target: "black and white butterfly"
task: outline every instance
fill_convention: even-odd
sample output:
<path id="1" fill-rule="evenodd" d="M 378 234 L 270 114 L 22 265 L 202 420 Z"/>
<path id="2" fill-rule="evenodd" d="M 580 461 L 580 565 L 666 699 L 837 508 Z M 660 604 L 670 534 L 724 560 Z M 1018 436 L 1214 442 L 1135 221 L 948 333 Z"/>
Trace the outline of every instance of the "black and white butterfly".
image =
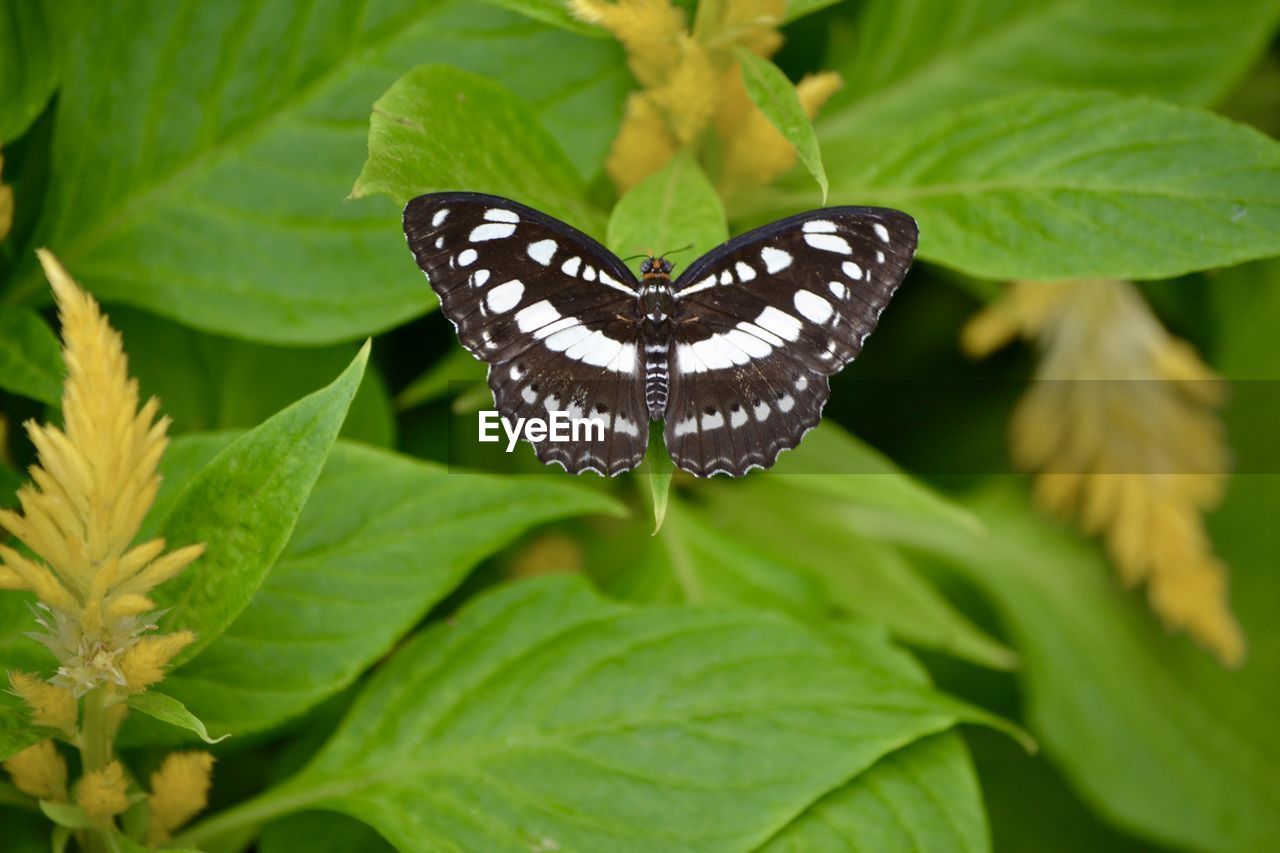
<path id="1" fill-rule="evenodd" d="M 918 236 L 915 220 L 898 210 L 869 207 L 831 207 L 792 216 L 734 238 L 692 263 L 673 283 L 668 259 L 650 256 L 643 261 L 639 280 L 615 254 L 577 229 L 522 204 L 494 195 L 447 191 L 419 196 L 405 206 L 403 224 L 408 244 L 467 350 L 489 365 L 488 381 L 499 413 L 512 421 L 565 410 L 571 418 L 596 418 L 604 423 L 604 440 L 535 442 L 537 458 L 575 473 L 587 470 L 614 475 L 638 466 L 646 450 L 649 420 L 665 419 L 664 441 L 677 466 L 700 477 L 723 472 L 735 477 L 773 464 L 781 450 L 793 448 L 818 421 L 829 394 L 828 379 L 856 357 L 912 262 Z"/>

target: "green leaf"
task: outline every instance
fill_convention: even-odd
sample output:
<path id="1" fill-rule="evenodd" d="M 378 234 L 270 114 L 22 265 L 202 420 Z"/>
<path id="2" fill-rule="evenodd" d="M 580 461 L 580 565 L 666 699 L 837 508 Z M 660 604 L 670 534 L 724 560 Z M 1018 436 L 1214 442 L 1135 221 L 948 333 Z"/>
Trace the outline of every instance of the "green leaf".
<path id="1" fill-rule="evenodd" d="M 604 494 L 560 477 L 494 477 L 470 474 L 341 441 L 333 450 L 297 522 L 292 538 L 251 602 L 217 642 L 166 678 L 162 688 L 199 714 L 214 731 L 230 731 L 239 735 L 271 727 L 298 715 L 348 685 L 393 647 L 399 638 L 460 584 L 478 561 L 503 548 L 532 526 L 557 518 L 586 513 L 620 515 L 623 509 Z M 229 436 L 191 436 L 174 441 L 162 470 L 167 480 L 182 482 L 231 440 Z M 155 727 L 125 729 L 127 742 L 173 740 Z M 162 494 L 156 511 L 163 512 L 169 498 Z"/>
<path id="2" fill-rule="evenodd" d="M 474 385 L 485 385 L 486 366 L 458 344 L 453 347 L 430 368 L 407 386 L 394 400 L 397 410 L 404 411 L 435 400 L 458 393 L 464 387 Z"/>
<path id="3" fill-rule="evenodd" d="M 57 339 L 42 318 L 33 311 L 13 306 L 0 307 L 0 388 L 24 396 L 55 406 L 60 405 L 61 389 L 64 370 Z"/>
<path id="4" fill-rule="evenodd" d="M 838 3 L 841 0 L 788 0 L 783 20 L 786 23 L 811 14 Z"/>
<path id="5" fill-rule="evenodd" d="M 31 724 L 28 712 L 23 704 L 7 690 L 7 676 L 4 680 L 6 688 L 0 698 L 0 762 L 34 744 L 49 737 L 48 732 L 44 732 L 36 728 Z"/>
<path id="6" fill-rule="evenodd" d="M 217 738 L 210 737 L 204 723 L 187 709 L 181 701 L 170 696 L 150 691 L 145 693 L 131 695 L 128 700 L 128 707 L 168 724 L 194 733 L 207 744 L 214 744 L 226 739 L 231 734 L 227 733 Z"/>
<path id="7" fill-rule="evenodd" d="M 826 204 L 829 188 L 816 135 L 793 84 L 780 69 L 767 59 L 744 47 L 736 47 L 733 52 L 742 72 L 743 81 L 748 94 L 766 117 L 795 148 L 799 158 L 821 188 L 823 204 Z"/>
<path id="8" fill-rule="evenodd" d="M 569 10 L 569 4 L 563 0 L 486 0 L 484 1 L 527 16 L 533 19 L 582 35 L 598 38 L 606 37 L 607 33 L 598 27 L 578 19 Z"/>
<path id="9" fill-rule="evenodd" d="M 110 321 L 122 334 L 129 357 L 130 374 L 138 379 L 143 398 L 154 395 L 160 399 L 163 413 L 172 420 L 171 433 L 241 429 L 256 426 L 282 408 L 330 380 L 348 364 L 359 349 L 355 343 L 316 348 L 289 348 L 260 345 L 197 332 L 155 316 L 122 307 L 111 307 Z M 376 369 L 368 368 L 343 424 L 340 436 L 382 446 L 394 443 L 395 423 L 384 382 Z"/>
<path id="10" fill-rule="evenodd" d="M 57 84 L 57 59 L 54 28 L 47 15 L 49 8 L 48 4 L 26 0 L 0 0 L 0 92 L 5 93 L 0 100 L 0 146 L 23 134 L 44 108 Z"/>
<path id="11" fill-rule="evenodd" d="M 1203 650 L 1161 628 L 1140 595 L 1125 592 L 1096 548 L 1035 515 L 1019 489 L 992 487 L 975 496 L 970 505 L 984 520 L 992 534 L 979 540 L 938 539 L 930 547 L 990 594 L 1019 649 L 1025 672 L 1023 687 L 1029 722 L 1048 753 L 1096 810 L 1122 827 L 1169 846 L 1215 850 L 1266 849 L 1280 833 L 1280 739 L 1272 710 L 1280 699 L 1280 664 L 1275 639 L 1280 582 L 1260 547 L 1280 505 L 1280 477 L 1235 477 L 1227 504 L 1214 518 L 1228 520 L 1239 528 L 1213 531 L 1233 569 L 1236 607 L 1252 642 L 1252 658 L 1241 672 L 1226 672 Z"/>
<path id="12" fill-rule="evenodd" d="M 686 258 L 696 259 L 728 239 L 729 233 L 722 203 L 700 166 L 686 151 L 674 157 L 658 172 L 644 179 L 625 194 L 614 207 L 608 223 L 606 245 L 621 257 L 650 251 L 662 253 L 693 245 Z"/>
<path id="13" fill-rule="evenodd" d="M 1118 3 L 1107 0 L 872 0 L 860 16 L 856 43 L 833 53 L 836 68 L 851 85 L 835 95 L 823 112 L 819 130 L 823 139 L 858 135 L 864 140 L 895 132 L 919 118 L 1011 92 L 1055 87 L 1109 90 L 1194 105 L 1212 104 L 1225 94 L 1263 54 L 1280 12 L 1275 0 L 1233 0 L 1229 16 L 1211 4 L 1166 0 Z"/>
<path id="14" fill-rule="evenodd" d="M 669 502 L 671 483 L 675 467 L 663 441 L 661 428 L 653 424 L 650 429 L 650 441 L 646 453 L 646 470 L 654 522 L 653 534 L 657 534 L 662 528 Z"/>
<path id="15" fill-rule="evenodd" d="M 403 70 L 423 61 L 450 62 L 503 79 L 532 104 L 525 111 L 552 128 L 579 161 L 594 169 L 609 145 L 629 83 L 618 45 L 607 40 L 587 40 L 496 8 L 462 0 L 276 3 L 253 0 L 174 0 L 149 9 L 143 21 L 127 4 L 91 3 L 75 18 L 57 110 L 51 185 L 36 241 L 53 249 L 78 279 L 103 300 L 126 302 L 208 331 L 268 342 L 320 344 L 348 340 L 401 323 L 435 305 L 405 250 L 396 209 L 385 202 L 348 203 L 351 176 L 364 157 L 370 105 Z M 5 299 L 40 300 L 45 287 L 36 265 L 25 262 Z M 546 62 L 571 52 L 575 62 Z M 478 136 L 465 139 L 474 157 Z"/>
<path id="16" fill-rule="evenodd" d="M 519 200 L 590 232 L 600 233 L 602 221 L 598 212 L 583 201 L 584 187 L 567 156 L 539 124 L 527 104 L 498 83 L 451 66 L 425 64 L 406 73 L 374 103 L 368 142 L 369 156 L 351 194 L 355 198 L 385 193 L 399 206 L 422 193 L 459 188 L 502 195 Z"/>
<path id="17" fill-rule="evenodd" d="M 42 813 L 57 825 L 73 829 L 91 829 L 96 825 L 81 807 L 65 803 L 57 803 L 45 800 L 41 800 L 39 804 Z"/>
<path id="18" fill-rule="evenodd" d="M 949 728 L 962 713 L 956 703 L 791 621 L 752 611 L 620 607 L 595 596 L 578 578 L 558 578 L 512 585 L 469 604 L 450 624 L 434 627 L 406 645 L 374 677 L 330 741 L 300 774 L 258 798 L 196 826 L 177 841 L 199 845 L 248 821 L 316 807 L 339 811 L 366 821 L 400 849 L 528 849 L 530 845 L 564 849 L 750 849 L 771 837 L 813 801 L 912 740 Z"/>
<path id="19" fill-rule="evenodd" d="M 1280 144 L 1250 129 L 1200 111 L 1100 93 L 1036 91 L 997 99 L 933 115 L 870 147 L 861 132 L 825 140 L 835 202 L 881 204 L 907 210 L 921 223 L 920 255 L 979 277 L 1053 279 L 1080 277 L 1160 278 L 1280 253 Z M 805 199 L 804 193 L 784 194 L 763 206 L 773 211 L 790 210 Z"/>
<path id="20" fill-rule="evenodd" d="M 961 736 L 953 732 L 927 737 L 886 756 L 852 782 L 821 799 L 761 849 L 767 853 L 824 850 L 917 853 L 921 851 L 988 851 L 990 843 L 978 781 Z"/>
<path id="21" fill-rule="evenodd" d="M 265 828 L 257 842 L 256 849 L 262 853 L 295 853 L 301 849 L 311 853 L 348 853 L 355 850 L 364 853 L 391 853 L 395 850 L 371 828 L 358 820 L 330 812 L 308 812 L 273 822 Z"/>
<path id="22" fill-rule="evenodd" d="M 369 350 L 368 343 L 332 384 L 302 399 L 233 442 L 188 482 L 160 531 L 171 547 L 200 542 L 207 551 L 181 574 L 155 591 L 157 605 L 169 611 L 160 623 L 165 631 L 188 629 L 196 633 L 195 642 L 180 654 L 178 661 L 189 660 L 216 639 L 247 606 L 288 541 L 363 377 Z"/>

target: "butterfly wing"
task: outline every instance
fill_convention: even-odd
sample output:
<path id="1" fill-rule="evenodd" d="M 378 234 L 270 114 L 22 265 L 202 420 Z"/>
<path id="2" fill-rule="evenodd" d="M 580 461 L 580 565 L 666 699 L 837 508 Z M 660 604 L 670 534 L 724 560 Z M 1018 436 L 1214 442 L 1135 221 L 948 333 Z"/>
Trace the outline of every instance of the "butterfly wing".
<path id="1" fill-rule="evenodd" d="M 819 420 L 829 393 L 828 379 L 856 357 L 912 262 L 919 232 L 913 219 L 902 212 L 881 208 L 837 206 L 791 217 L 742 235 L 696 261 L 675 283 L 675 332 L 670 363 L 670 394 L 664 431 L 667 448 L 678 466 L 700 477 L 722 472 L 737 477 L 756 467 L 769 468 L 782 450 L 793 448 Z"/>
<path id="2" fill-rule="evenodd" d="M 535 452 L 543 463 L 558 463 L 571 473 L 589 470 L 615 475 L 640 464 L 648 439 L 647 409 L 643 394 L 643 353 L 638 341 L 637 281 L 624 264 L 599 243 L 563 222 L 503 197 L 451 191 L 420 196 L 407 203 L 402 221 L 409 247 L 439 298 L 444 315 L 454 324 L 461 344 L 489 367 L 488 381 L 498 410 L 507 419 L 549 418 L 552 412 L 565 412 L 569 418 L 591 418 L 603 424 L 603 440 L 586 440 L 586 430 L 570 440 L 535 442 Z"/>

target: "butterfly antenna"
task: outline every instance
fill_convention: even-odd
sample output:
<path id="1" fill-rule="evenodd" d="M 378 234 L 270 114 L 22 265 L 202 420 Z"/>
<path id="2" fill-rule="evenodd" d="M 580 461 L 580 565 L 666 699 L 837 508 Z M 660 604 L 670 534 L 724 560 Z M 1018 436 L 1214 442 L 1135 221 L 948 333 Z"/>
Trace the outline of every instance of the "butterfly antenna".
<path id="1" fill-rule="evenodd" d="M 664 252 L 660 257 L 666 257 L 672 254 L 689 250 L 693 248 L 693 244 L 689 244 L 685 246 L 677 249 Z"/>

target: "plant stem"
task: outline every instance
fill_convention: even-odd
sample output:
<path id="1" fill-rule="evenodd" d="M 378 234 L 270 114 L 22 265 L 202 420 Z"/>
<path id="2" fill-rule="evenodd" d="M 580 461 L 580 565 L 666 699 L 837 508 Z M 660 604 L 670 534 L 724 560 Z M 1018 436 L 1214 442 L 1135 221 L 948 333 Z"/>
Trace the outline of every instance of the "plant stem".
<path id="1" fill-rule="evenodd" d="M 103 686 L 92 690 L 83 697 L 80 737 L 80 750 L 84 773 L 96 771 L 106 766 L 112 759 L 112 747 L 107 720 L 108 687 Z M 105 853 L 108 847 L 104 833 L 96 830 L 88 830 L 77 834 L 80 845 L 87 853 Z"/>

